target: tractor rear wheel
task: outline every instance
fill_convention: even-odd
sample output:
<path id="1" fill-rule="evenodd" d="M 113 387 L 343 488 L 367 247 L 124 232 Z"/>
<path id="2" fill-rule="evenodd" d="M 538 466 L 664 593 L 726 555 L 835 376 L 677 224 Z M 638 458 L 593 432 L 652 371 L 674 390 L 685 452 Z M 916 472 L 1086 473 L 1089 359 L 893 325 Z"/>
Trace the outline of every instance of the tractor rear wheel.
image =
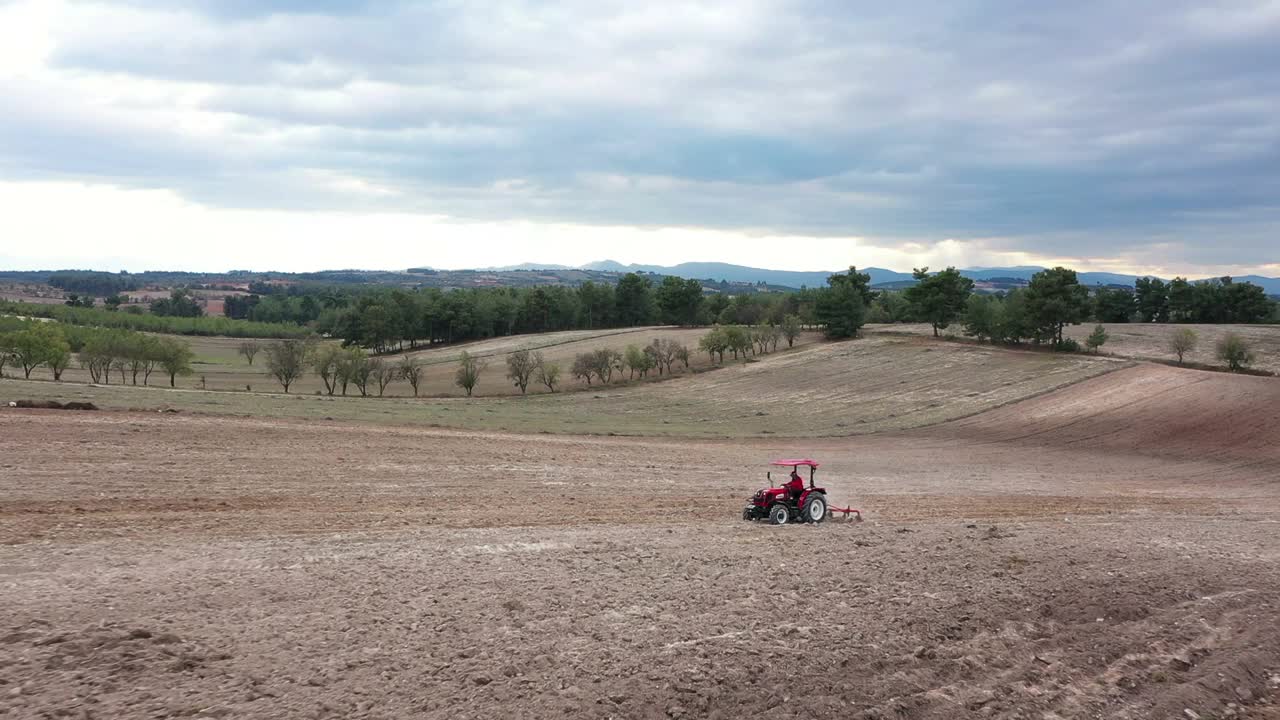
<path id="1" fill-rule="evenodd" d="M 807 522 L 816 523 L 820 523 L 825 520 L 828 514 L 828 506 L 824 495 L 815 491 L 809 495 L 802 510 L 801 518 Z"/>
<path id="2" fill-rule="evenodd" d="M 778 503 L 771 508 L 769 514 L 769 522 L 774 525 L 783 525 L 787 523 L 790 518 L 790 512 L 786 505 Z"/>

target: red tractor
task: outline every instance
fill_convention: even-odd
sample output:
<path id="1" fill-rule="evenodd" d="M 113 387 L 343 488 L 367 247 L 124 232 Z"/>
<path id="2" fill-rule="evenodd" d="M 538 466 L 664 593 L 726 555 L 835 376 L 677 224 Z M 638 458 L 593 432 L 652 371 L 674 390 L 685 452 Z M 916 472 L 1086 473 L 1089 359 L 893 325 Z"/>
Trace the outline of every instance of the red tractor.
<path id="1" fill-rule="evenodd" d="M 819 462 L 809 459 L 783 459 L 773 461 L 770 465 L 792 468 L 789 480 L 779 487 L 771 487 L 757 491 L 743 510 L 743 520 L 756 520 L 767 519 L 771 524 L 782 525 L 791 522 L 821 523 L 832 512 L 842 512 L 847 520 L 851 513 L 861 520 L 860 511 L 852 508 L 830 507 L 825 488 L 815 486 L 814 479 Z M 809 478 L 807 488 L 798 470 L 802 466 L 809 469 Z M 766 475 L 771 480 L 771 472 Z"/>

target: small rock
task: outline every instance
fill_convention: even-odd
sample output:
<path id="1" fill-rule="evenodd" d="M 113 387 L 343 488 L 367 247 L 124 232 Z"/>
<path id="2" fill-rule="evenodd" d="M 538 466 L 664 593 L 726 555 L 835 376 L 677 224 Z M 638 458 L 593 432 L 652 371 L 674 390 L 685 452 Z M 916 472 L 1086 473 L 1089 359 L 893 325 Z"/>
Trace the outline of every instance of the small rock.
<path id="1" fill-rule="evenodd" d="M 490 684 L 492 680 L 488 675 L 484 674 L 478 674 L 471 679 L 473 683 L 478 686 L 482 686 Z"/>

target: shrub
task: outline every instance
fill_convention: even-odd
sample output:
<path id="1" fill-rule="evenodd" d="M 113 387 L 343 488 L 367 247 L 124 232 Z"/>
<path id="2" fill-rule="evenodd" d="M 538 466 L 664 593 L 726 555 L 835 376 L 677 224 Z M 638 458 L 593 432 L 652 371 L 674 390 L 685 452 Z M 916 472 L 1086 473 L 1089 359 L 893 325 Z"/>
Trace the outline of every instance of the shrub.
<path id="1" fill-rule="evenodd" d="M 1255 356 L 1245 339 L 1236 333 L 1228 331 L 1218 343 L 1216 349 L 1217 357 L 1228 365 L 1229 369 L 1235 372 L 1243 369 L 1254 362 Z"/>

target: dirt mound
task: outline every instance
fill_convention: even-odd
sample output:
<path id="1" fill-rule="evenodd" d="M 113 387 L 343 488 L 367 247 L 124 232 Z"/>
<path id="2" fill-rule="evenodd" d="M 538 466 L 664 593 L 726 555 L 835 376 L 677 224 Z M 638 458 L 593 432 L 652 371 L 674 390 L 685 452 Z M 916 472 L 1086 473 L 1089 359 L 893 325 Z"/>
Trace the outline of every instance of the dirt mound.
<path id="1" fill-rule="evenodd" d="M 1062 390 L 933 429 L 932 434 L 988 442 L 1019 442 L 1129 452 L 1170 458 L 1235 460 L 1280 465 L 1280 381 L 1270 378 L 1211 373 L 1154 365 L 1141 365 L 1078 383 Z"/>
<path id="2" fill-rule="evenodd" d="M 97 406 L 90 402 L 79 402 L 75 401 L 63 403 L 58 401 L 48 400 L 20 400 L 9 403 L 10 407 L 33 409 L 50 409 L 83 410 L 89 411 L 98 410 Z"/>

